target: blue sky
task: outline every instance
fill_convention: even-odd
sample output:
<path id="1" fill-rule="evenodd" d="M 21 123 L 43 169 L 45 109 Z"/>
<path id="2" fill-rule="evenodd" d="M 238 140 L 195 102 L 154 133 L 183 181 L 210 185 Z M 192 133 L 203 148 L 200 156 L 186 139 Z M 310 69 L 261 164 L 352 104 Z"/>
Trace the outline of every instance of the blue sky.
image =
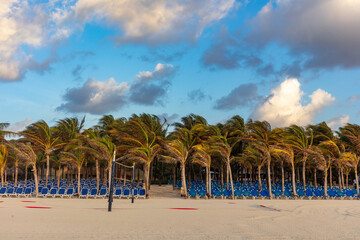
<path id="1" fill-rule="evenodd" d="M 26 125 L 42 119 L 54 125 L 61 118 L 86 115 L 88 127 L 94 125 L 103 114 L 111 114 L 117 117 L 128 117 L 135 113 L 153 113 L 167 118 L 169 122 L 177 121 L 183 116 L 193 113 L 204 116 L 210 123 L 221 122 L 238 113 L 245 119 L 266 120 L 277 128 L 291 124 L 305 125 L 325 121 L 334 129 L 348 122 L 359 124 L 360 88 L 360 35 L 358 29 L 360 22 L 360 2 L 353 0 L 276 0 L 270 1 L 200 0 L 196 1 L 178 0 L 154 0 L 150 2 L 134 0 L 8 0 L 0 4 L 0 28 L 2 32 L 0 39 L 0 83 L 2 91 L 0 98 L 1 122 L 9 122 L 12 130 L 20 131 Z"/>

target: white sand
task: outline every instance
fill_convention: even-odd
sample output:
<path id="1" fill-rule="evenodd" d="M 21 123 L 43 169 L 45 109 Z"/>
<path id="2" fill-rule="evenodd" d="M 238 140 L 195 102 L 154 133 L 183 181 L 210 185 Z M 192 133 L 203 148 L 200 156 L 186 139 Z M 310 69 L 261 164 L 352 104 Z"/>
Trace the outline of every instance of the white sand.
<path id="1" fill-rule="evenodd" d="M 107 212 L 107 199 L 48 199 L 32 198 L 28 199 L 12 198 L 2 198 L 0 204 L 0 239 L 124 239 L 360 239 L 360 201 L 356 200 L 189 200 L 169 197 L 171 198 L 154 198 L 146 200 L 136 200 L 132 205 L 129 200 L 114 200 L 112 213 Z M 29 209 L 24 206 L 52 207 L 50 209 Z M 199 210 L 174 210 L 168 208 L 196 208 Z M 36 201 L 34 202 L 20 202 L 22 201 Z M 261 204 L 269 208 L 260 207 Z"/>

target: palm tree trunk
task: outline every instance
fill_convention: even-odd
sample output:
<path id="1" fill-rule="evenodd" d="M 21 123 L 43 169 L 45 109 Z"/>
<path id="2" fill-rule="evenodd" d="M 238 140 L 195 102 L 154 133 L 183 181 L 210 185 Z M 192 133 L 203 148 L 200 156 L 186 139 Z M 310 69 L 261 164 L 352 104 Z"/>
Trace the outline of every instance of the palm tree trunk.
<path id="1" fill-rule="evenodd" d="M 303 164 L 302 169 L 303 167 L 302 171 L 303 177 L 303 182 L 304 192 L 306 188 L 306 160 L 303 160 Z"/>
<path id="2" fill-rule="evenodd" d="M 227 185 L 226 183 L 226 189 L 229 190 L 229 168 L 227 165 L 226 172 L 226 181 Z"/>
<path id="3" fill-rule="evenodd" d="M 332 173 L 332 168 L 330 163 L 329 171 L 330 169 L 329 174 L 330 181 L 329 179 L 330 183 L 330 188 L 334 187 L 333 186 L 333 183 L 332 178 L 333 180 Z"/>
<path id="4" fill-rule="evenodd" d="M 223 188 L 224 183 L 223 176 L 224 178 L 223 173 L 223 166 L 220 162 L 220 170 L 221 184 L 221 188 Z"/>
<path id="5" fill-rule="evenodd" d="M 49 155 L 47 152 L 46 157 L 46 165 L 47 163 L 46 168 L 46 182 L 45 184 L 47 187 L 48 181 L 50 170 L 50 164 L 49 159 Z"/>
<path id="6" fill-rule="evenodd" d="M 341 179 L 341 172 L 339 167 L 338 172 L 338 176 L 339 188 L 340 192 L 342 190 Z"/>
<path id="7" fill-rule="evenodd" d="M 262 189 L 261 178 L 261 167 L 259 164 L 258 169 L 258 186 L 259 184 L 258 190 L 259 188 L 259 194 Z"/>
<path id="8" fill-rule="evenodd" d="M 81 166 L 78 166 L 78 194 L 80 194 L 80 186 L 81 188 L 80 184 L 81 180 L 80 182 L 81 174 Z"/>
<path id="9" fill-rule="evenodd" d="M 345 184 L 344 177 L 343 168 L 341 168 L 341 176 L 342 184 L 343 188 L 345 188 Z"/>
<path id="10" fill-rule="evenodd" d="M 208 176 L 209 178 L 208 168 L 209 167 L 205 166 L 206 170 L 206 181 L 205 179 L 206 183 L 206 190 L 208 194 L 209 192 L 209 181 Z"/>
<path id="11" fill-rule="evenodd" d="M 230 164 L 230 160 L 228 158 L 227 162 L 227 166 L 228 170 L 227 170 L 229 174 L 229 178 L 230 182 L 232 195 L 232 199 L 234 199 L 234 189 L 233 184 L 232 173 Z"/>
<path id="12" fill-rule="evenodd" d="M 348 178 L 349 172 L 347 172 L 346 175 L 346 188 L 348 188 Z"/>
<path id="13" fill-rule="evenodd" d="M 293 189 L 293 193 L 295 197 L 296 195 L 296 188 L 295 173 L 295 168 L 293 163 L 292 165 L 292 183 L 293 187 L 292 185 Z"/>
<path id="14" fill-rule="evenodd" d="M 284 181 L 285 183 L 284 174 L 284 170 L 283 161 L 281 161 L 281 167 L 282 181 L 281 180 L 282 186 L 282 196 L 284 193 Z"/>
<path id="15" fill-rule="evenodd" d="M 327 194 L 327 170 L 325 167 L 324 174 L 324 194 L 327 198 L 328 195 Z"/>
<path id="16" fill-rule="evenodd" d="M 61 164 L 58 168 L 58 181 L 57 185 L 59 188 L 60 184 L 61 172 Z"/>
<path id="17" fill-rule="evenodd" d="M 186 183 L 185 168 L 185 163 L 183 162 L 182 161 L 180 166 L 181 176 L 181 184 L 182 192 L 183 196 L 187 197 L 187 190 Z"/>
<path id="18" fill-rule="evenodd" d="M 314 172 L 314 185 L 316 189 L 317 187 L 317 170 L 315 167 Z"/>
<path id="19" fill-rule="evenodd" d="M 37 196 L 39 192 L 38 189 L 38 178 L 36 166 L 35 164 L 33 167 L 34 180 L 35 184 L 35 190 L 36 196 Z"/>
<path id="20" fill-rule="evenodd" d="M 272 188 L 271 184 L 272 185 L 271 177 L 271 173 L 270 164 L 271 166 L 270 158 L 267 162 L 268 179 L 268 185 L 269 195 L 272 199 Z"/>
<path id="21" fill-rule="evenodd" d="M 150 164 L 147 164 L 147 177 L 146 175 L 147 181 L 147 188 L 146 192 L 147 198 L 149 197 L 149 193 L 148 190 L 150 190 Z"/>
<path id="22" fill-rule="evenodd" d="M 211 193 L 212 195 L 211 190 L 211 172 L 210 165 L 208 170 L 209 178 L 208 176 L 209 184 L 208 182 L 209 190 L 209 197 L 211 197 Z"/>
<path id="23" fill-rule="evenodd" d="M 176 165 L 174 165 L 173 170 L 173 185 L 172 183 L 173 187 L 173 190 L 175 190 L 176 182 Z"/>
<path id="24" fill-rule="evenodd" d="M 99 160 L 97 159 L 95 160 L 96 166 L 96 176 L 97 190 L 99 190 L 100 178 L 100 173 L 99 164 Z"/>
<path id="25" fill-rule="evenodd" d="M 357 167 L 355 169 L 355 174 L 356 184 L 357 196 L 360 196 L 359 191 L 359 184 L 358 180 Z"/>
<path id="26" fill-rule="evenodd" d="M 27 186 L 27 179 L 28 175 L 27 177 L 28 173 L 28 167 L 29 166 L 25 165 L 25 186 Z"/>
<path id="27" fill-rule="evenodd" d="M 1 186 L 4 187 L 4 168 L 1 168 Z"/>
<path id="28" fill-rule="evenodd" d="M 18 162 L 16 162 L 15 165 L 15 186 L 17 186 L 18 176 Z"/>

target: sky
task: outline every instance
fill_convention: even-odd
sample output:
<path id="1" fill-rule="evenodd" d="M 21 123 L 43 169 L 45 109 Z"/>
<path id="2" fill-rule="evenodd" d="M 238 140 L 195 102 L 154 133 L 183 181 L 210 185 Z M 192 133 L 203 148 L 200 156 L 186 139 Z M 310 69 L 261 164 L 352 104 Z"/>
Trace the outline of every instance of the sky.
<path id="1" fill-rule="evenodd" d="M 304 126 L 326 121 L 334 130 L 348 122 L 359 124 L 360 110 L 360 13 L 360 0 L 350 0 L 171 0 L 0 0 L 0 122 L 10 123 L 8 130 L 20 131 L 27 125 L 43 119 L 52 126 L 60 119 L 86 116 L 86 127 L 92 127 L 104 114 L 111 114 L 115 117 L 129 117 L 133 114 L 149 113 L 157 115 L 172 123 L 191 113 L 202 115 L 212 124 L 225 121 L 235 115 L 240 115 L 246 120 L 266 120 L 274 127 L 284 127 L 294 124 Z"/>

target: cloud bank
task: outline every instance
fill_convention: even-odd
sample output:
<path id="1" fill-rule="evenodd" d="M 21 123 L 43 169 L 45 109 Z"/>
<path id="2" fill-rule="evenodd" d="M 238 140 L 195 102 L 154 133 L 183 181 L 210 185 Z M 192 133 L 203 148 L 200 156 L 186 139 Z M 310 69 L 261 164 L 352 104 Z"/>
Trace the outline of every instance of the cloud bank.
<path id="1" fill-rule="evenodd" d="M 164 64 L 158 63 L 153 71 L 145 71 L 139 72 L 131 83 L 124 82 L 118 83 L 112 78 L 104 82 L 93 79 L 86 81 L 82 86 L 68 89 L 62 98 L 66 101 L 55 110 L 75 113 L 80 113 L 103 114 L 120 109 L 129 103 L 133 103 L 148 106 L 158 104 L 163 104 L 162 100 L 166 96 L 167 90 L 170 85 L 170 81 L 177 71 L 179 69 L 170 64 Z"/>
<path id="2" fill-rule="evenodd" d="M 236 0 L 209 0 L 187 1 L 177 0 L 173 1 L 159 0 L 148 1 L 134 0 L 94 0 L 90 1 L 86 0 L 80 0 L 65 14 L 67 18 L 84 24 L 88 22 L 93 22 L 106 23 L 117 27 L 123 34 L 115 38 L 118 43 L 143 43 L 153 45 L 182 41 L 192 41 L 198 38 L 206 26 L 213 22 L 224 18 L 235 5 Z"/>
<path id="3" fill-rule="evenodd" d="M 299 81 L 296 79 L 287 79 L 276 87 L 271 90 L 270 94 L 264 102 L 260 103 L 251 115 L 254 120 L 266 120 L 276 127 L 285 127 L 294 124 L 305 126 L 312 123 L 315 115 L 322 111 L 326 107 L 333 103 L 336 99 L 331 94 L 321 89 L 314 91 L 309 97 L 311 101 L 306 105 L 302 105 L 302 98 L 304 94 L 301 90 Z"/>
<path id="4" fill-rule="evenodd" d="M 278 76 L 284 76 L 299 77 L 303 71 L 312 70 L 340 68 L 347 69 L 360 67 L 360 32 L 357 28 L 360 24 L 360 1 L 350 0 L 270 0 L 257 14 L 237 30 L 232 32 L 222 31 L 209 49 L 206 50 L 201 60 L 206 67 L 220 69 L 247 68 L 246 63 L 252 60 L 250 65 L 259 76 L 268 76 L 274 74 Z M 269 58 L 267 50 L 275 46 L 280 47 L 288 55 L 290 60 L 282 66 L 275 67 Z M 258 56 L 259 59 L 250 60 L 253 55 Z"/>
<path id="5" fill-rule="evenodd" d="M 183 42 L 192 43 L 202 34 L 203 30 L 213 22 L 221 20 L 237 5 L 235 0 L 209 0 L 189 1 L 177 0 L 173 1 L 159 0 L 148 1 L 136 0 L 62 0 L 40 1 L 16 0 L 5 0 L 0 2 L 0 27 L 1 31 L 0 42 L 0 81 L 14 81 L 21 80 L 29 69 L 41 73 L 48 69 L 51 63 L 58 60 L 55 52 L 43 62 L 36 62 L 32 55 L 33 50 L 54 45 L 66 39 L 75 32 L 82 31 L 86 24 L 96 24 L 117 30 L 113 40 L 118 43 L 144 44 L 150 46 L 156 46 L 166 44 Z"/>

